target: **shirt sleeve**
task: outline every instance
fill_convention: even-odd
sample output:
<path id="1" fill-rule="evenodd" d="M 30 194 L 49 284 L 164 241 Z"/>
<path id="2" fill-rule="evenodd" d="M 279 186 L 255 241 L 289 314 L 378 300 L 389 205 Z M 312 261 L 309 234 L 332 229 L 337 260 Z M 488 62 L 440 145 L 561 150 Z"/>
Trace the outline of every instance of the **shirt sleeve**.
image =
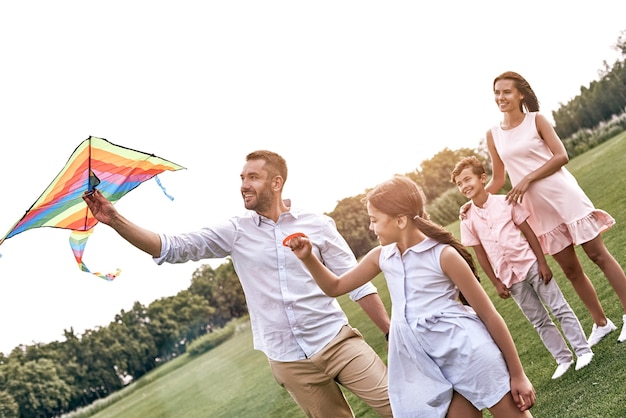
<path id="1" fill-rule="evenodd" d="M 345 240 L 337 230 L 334 220 L 327 216 L 327 221 L 323 233 L 325 244 L 321 252 L 322 262 L 335 274 L 340 275 L 347 271 L 355 266 L 357 262 L 354 254 Z M 377 288 L 370 282 L 368 282 L 350 292 L 349 296 L 351 300 L 356 301 L 366 296 L 377 292 Z"/>
<path id="2" fill-rule="evenodd" d="M 212 227 L 207 227 L 197 231 L 183 234 L 173 235 L 160 234 L 161 240 L 161 251 L 160 256 L 152 259 L 158 264 L 169 263 L 183 263 L 189 261 L 198 261 L 203 259 L 222 258 L 229 256 L 231 253 L 237 230 L 233 222 L 227 221 Z"/>
<path id="3" fill-rule="evenodd" d="M 529 216 L 529 212 L 522 206 L 518 203 L 514 202 L 510 205 L 512 206 L 511 210 L 511 214 L 513 222 L 517 225 L 521 224 L 522 223 L 527 220 Z"/>
<path id="4" fill-rule="evenodd" d="M 471 227 L 469 217 L 469 211 L 467 218 L 461 221 L 460 225 L 461 241 L 462 245 L 467 246 L 475 246 L 481 244 L 479 238 L 475 235 L 473 230 Z"/>

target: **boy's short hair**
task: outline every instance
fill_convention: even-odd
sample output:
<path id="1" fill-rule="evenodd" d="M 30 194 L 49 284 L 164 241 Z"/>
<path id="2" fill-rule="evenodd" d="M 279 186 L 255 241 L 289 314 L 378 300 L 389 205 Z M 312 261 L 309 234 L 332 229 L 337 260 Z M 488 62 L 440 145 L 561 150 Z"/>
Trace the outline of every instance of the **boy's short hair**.
<path id="1" fill-rule="evenodd" d="M 473 173 L 479 176 L 486 173 L 484 166 L 480 160 L 476 157 L 472 155 L 462 158 L 455 166 L 451 174 L 451 182 L 456 184 L 455 178 L 464 170 L 467 168 L 471 168 Z"/>

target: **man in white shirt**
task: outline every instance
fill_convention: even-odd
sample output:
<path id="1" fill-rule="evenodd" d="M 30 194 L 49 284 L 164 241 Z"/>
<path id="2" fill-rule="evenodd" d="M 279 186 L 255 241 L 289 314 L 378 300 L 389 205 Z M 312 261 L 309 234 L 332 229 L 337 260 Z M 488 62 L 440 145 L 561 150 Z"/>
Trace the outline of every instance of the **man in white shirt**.
<path id="1" fill-rule="evenodd" d="M 157 263 L 178 263 L 230 256 L 245 293 L 254 336 L 254 348 L 264 352 L 268 358 L 274 378 L 288 391 L 308 417 L 354 417 L 338 385 L 342 385 L 353 392 L 384 417 L 392 417 L 387 391 L 387 367 L 357 330 L 349 326 L 347 318 L 336 300 L 325 295 L 304 266 L 283 242 L 286 237 L 297 232 L 305 233 L 313 242 L 316 255 L 334 272 L 339 275 L 356 264 L 356 259 L 330 217 L 294 209 L 281 196 L 287 176 L 287 164 L 281 156 L 271 151 L 260 150 L 248 154 L 241 175 L 241 191 L 247 213 L 198 231 L 176 235 L 158 234 L 140 227 L 123 217 L 99 191 L 85 195 L 84 199 L 95 217 L 102 223 L 109 225 L 131 244 L 154 257 Z M 375 287 L 369 283 L 350 293 L 350 299 L 357 301 L 385 335 L 389 329 L 389 317 Z"/>

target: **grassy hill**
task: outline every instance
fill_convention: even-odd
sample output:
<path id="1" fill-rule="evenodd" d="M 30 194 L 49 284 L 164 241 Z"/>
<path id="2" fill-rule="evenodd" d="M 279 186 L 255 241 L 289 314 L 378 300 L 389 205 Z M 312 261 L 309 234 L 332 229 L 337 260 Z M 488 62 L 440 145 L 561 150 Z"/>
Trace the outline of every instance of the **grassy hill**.
<path id="1" fill-rule="evenodd" d="M 243 321 L 233 339 L 197 358 L 183 356 L 160 367 L 115 395 L 96 403 L 86 410 L 72 414 L 71 417 L 123 418 L 264 417 L 305 417 L 286 393 L 274 381 L 264 355 L 252 349 L 251 331 L 247 322 Z M 589 366 L 579 371 L 570 370 L 557 381 L 550 380 L 556 364 L 532 327 L 523 316 L 512 299 L 504 300 L 497 297 L 490 282 L 484 277 L 483 285 L 509 326 L 527 373 L 536 388 L 538 402 L 532 410 L 535 417 L 602 418 L 626 416 L 626 344 L 616 344 L 619 330 L 611 334 L 594 347 L 595 357 Z M 604 242 L 625 269 L 626 267 L 626 148 L 626 132 L 571 161 L 568 167 L 597 207 L 605 210 L 616 218 L 618 224 L 604 235 Z M 594 284 L 607 315 L 621 328 L 623 312 L 619 301 L 601 272 L 578 248 L 585 270 Z M 358 327 L 375 350 L 386 360 L 386 344 L 382 335 L 356 304 L 343 297 L 340 301 L 354 326 Z M 554 261 L 550 259 L 550 265 L 565 296 L 579 317 L 587 334 L 591 331 L 592 322 L 589 314 Z M 373 417 L 378 416 L 350 393 L 346 393 L 357 417 Z M 375 282 L 385 303 L 389 306 L 389 295 L 383 278 L 379 276 Z M 458 222 L 447 226 L 458 236 Z"/>

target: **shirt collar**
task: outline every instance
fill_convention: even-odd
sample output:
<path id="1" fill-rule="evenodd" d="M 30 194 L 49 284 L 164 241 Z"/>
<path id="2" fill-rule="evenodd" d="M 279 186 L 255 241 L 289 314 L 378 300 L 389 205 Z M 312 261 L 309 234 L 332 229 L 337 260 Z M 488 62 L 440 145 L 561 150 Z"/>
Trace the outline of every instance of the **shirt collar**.
<path id="1" fill-rule="evenodd" d="M 291 206 L 291 199 L 284 199 L 283 202 L 289 209 L 288 211 L 284 212 L 280 215 L 279 220 L 284 217 L 289 216 L 294 217 L 292 218 L 298 219 L 299 215 L 301 211 L 297 209 L 293 209 Z M 263 221 L 268 221 L 269 219 L 261 215 L 254 211 L 250 211 L 252 217 L 256 225 L 260 226 Z"/>
<path id="2" fill-rule="evenodd" d="M 415 245 L 407 249 L 406 253 L 410 251 L 413 252 L 420 253 L 429 250 L 439 244 L 439 242 L 431 238 L 427 237 L 427 238 Z M 382 248 L 383 256 L 387 259 L 401 254 L 400 253 L 396 243 L 393 243 Z"/>
<path id="3" fill-rule="evenodd" d="M 478 206 L 472 201 L 471 200 L 471 205 L 475 208 L 480 209 L 478 210 L 484 209 L 489 205 L 489 201 L 490 201 L 492 195 L 488 192 L 487 194 L 487 198 L 482 208 Z"/>

